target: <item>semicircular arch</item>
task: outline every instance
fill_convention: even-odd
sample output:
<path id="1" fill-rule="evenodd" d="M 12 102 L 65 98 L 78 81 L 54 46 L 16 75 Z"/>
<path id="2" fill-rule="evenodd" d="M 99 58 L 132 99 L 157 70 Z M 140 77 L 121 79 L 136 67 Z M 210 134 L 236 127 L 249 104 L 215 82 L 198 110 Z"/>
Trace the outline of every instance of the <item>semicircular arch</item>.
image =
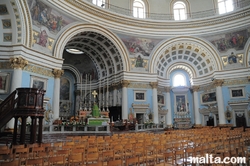
<path id="1" fill-rule="evenodd" d="M 203 40 L 199 38 L 189 37 L 177 37 L 179 38 L 174 38 L 161 43 L 161 44 L 152 54 L 152 58 L 150 62 L 149 73 L 157 73 L 158 76 L 164 78 L 168 78 L 169 70 L 170 66 L 177 63 L 179 65 L 183 64 L 184 66 L 188 66 L 193 73 L 193 78 L 202 77 L 209 75 L 215 71 L 220 71 L 222 68 L 222 62 L 215 48 L 211 45 L 207 43 Z"/>
<path id="2" fill-rule="evenodd" d="M 100 34 L 104 36 L 113 43 L 113 44 L 117 50 L 122 61 L 123 67 L 122 65 L 122 70 L 126 71 L 129 70 L 130 70 L 129 64 L 129 60 L 127 52 L 125 47 L 123 43 L 119 38 L 119 37 L 114 34 L 110 31 L 100 26 L 92 24 L 75 24 L 61 34 L 61 35 L 58 39 L 56 45 L 55 44 L 53 55 L 57 58 L 62 58 L 64 49 L 67 44 L 72 38 L 78 34 L 85 32 L 91 32 Z"/>

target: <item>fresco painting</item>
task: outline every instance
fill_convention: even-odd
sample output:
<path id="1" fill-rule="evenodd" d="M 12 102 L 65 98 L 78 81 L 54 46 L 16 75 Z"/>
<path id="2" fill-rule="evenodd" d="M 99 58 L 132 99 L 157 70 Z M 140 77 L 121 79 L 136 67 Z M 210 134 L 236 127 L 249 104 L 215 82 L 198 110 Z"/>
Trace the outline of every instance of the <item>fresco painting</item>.
<path id="1" fill-rule="evenodd" d="M 146 57 L 150 56 L 151 53 L 154 48 L 160 41 L 160 40 L 155 39 L 151 39 L 139 38 L 127 36 L 121 35 L 119 35 L 121 39 L 124 43 L 126 47 L 131 55 L 134 55 L 139 53 Z"/>
<path id="2" fill-rule="evenodd" d="M 246 43 L 250 35 L 250 31 L 246 29 L 245 30 L 234 32 L 229 33 L 221 35 L 211 36 L 213 37 L 208 37 L 208 39 L 218 50 L 218 51 L 222 52 L 226 52 L 228 49 L 243 50 Z"/>
<path id="3" fill-rule="evenodd" d="M 69 24 L 73 22 L 74 20 L 71 19 L 65 16 L 64 16 L 55 10 L 43 3 L 39 0 L 28 0 L 28 3 L 31 15 L 33 21 L 33 25 L 37 26 L 38 27 L 44 26 L 52 33 L 56 34 L 64 27 Z"/>

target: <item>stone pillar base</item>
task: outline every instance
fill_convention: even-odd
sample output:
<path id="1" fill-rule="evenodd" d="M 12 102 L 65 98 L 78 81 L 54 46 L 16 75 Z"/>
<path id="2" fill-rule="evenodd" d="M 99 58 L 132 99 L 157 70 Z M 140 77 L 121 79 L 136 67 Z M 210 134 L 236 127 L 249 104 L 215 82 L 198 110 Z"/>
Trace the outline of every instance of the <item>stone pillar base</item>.
<path id="1" fill-rule="evenodd" d="M 200 124 L 195 124 L 194 126 L 195 128 L 199 128 L 204 127 Z"/>

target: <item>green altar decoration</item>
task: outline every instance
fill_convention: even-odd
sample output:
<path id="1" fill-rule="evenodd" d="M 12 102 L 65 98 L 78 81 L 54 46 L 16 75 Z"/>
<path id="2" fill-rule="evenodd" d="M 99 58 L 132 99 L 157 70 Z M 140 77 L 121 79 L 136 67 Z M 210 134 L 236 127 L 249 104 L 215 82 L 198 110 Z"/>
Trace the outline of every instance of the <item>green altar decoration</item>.
<path id="1" fill-rule="evenodd" d="M 96 103 L 94 103 L 92 110 L 92 117 L 97 118 L 101 117 L 100 116 L 100 112 L 98 107 Z"/>
<path id="2" fill-rule="evenodd" d="M 109 124 L 110 120 L 109 118 L 88 118 L 88 125 L 95 126 L 100 126 Z"/>
<path id="3" fill-rule="evenodd" d="M 92 110 L 92 117 L 87 119 L 87 124 L 90 126 L 104 126 L 108 124 L 109 124 L 110 120 L 109 118 L 104 118 L 100 117 L 100 111 L 98 105 L 94 102 L 94 104 Z M 94 96 L 94 100 L 95 100 L 97 94 L 95 90 L 94 90 L 92 94 Z"/>

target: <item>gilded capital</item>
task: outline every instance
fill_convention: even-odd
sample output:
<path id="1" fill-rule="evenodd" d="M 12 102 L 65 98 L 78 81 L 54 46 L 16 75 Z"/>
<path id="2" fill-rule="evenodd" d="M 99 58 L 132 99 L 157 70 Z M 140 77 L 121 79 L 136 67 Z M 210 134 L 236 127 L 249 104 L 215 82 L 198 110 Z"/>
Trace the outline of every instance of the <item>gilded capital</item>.
<path id="1" fill-rule="evenodd" d="M 28 64 L 28 61 L 21 57 L 12 57 L 14 58 L 10 58 L 10 64 L 13 69 L 22 69 L 23 71 L 24 67 Z"/>
<path id="2" fill-rule="evenodd" d="M 192 90 L 195 92 L 197 92 L 198 91 L 200 87 L 198 86 L 192 86 Z"/>
<path id="3" fill-rule="evenodd" d="M 128 80 L 123 80 L 121 81 L 122 87 L 128 87 L 128 86 L 130 83 L 130 81 Z"/>
<path id="4" fill-rule="evenodd" d="M 172 87 L 165 87 L 164 89 L 168 94 L 170 92 L 171 88 Z"/>
<path id="5" fill-rule="evenodd" d="M 53 73 L 55 78 L 59 78 L 64 74 L 64 70 L 57 69 L 53 69 L 52 73 Z"/>
<path id="6" fill-rule="evenodd" d="M 216 87 L 221 86 L 222 86 L 222 85 L 224 82 L 224 80 L 220 79 L 215 79 L 213 82 L 213 83 Z"/>
<path id="7" fill-rule="evenodd" d="M 152 88 L 153 89 L 158 87 L 158 82 L 150 82 L 150 84 Z"/>

